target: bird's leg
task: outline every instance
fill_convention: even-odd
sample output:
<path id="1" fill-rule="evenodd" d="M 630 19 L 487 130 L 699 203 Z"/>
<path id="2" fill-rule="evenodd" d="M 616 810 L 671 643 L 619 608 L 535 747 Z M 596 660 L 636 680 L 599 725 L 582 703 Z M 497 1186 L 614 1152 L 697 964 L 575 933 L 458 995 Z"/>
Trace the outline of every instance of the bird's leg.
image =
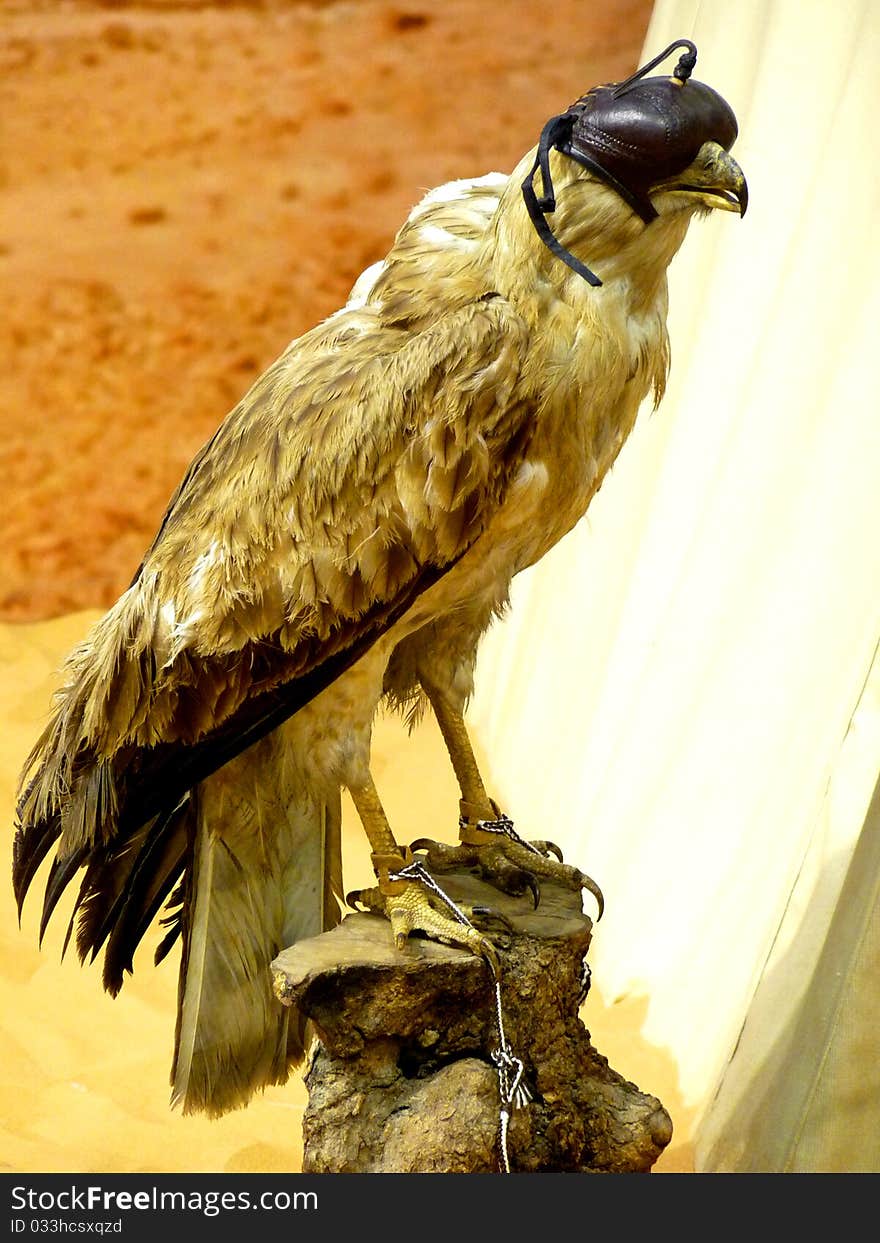
<path id="1" fill-rule="evenodd" d="M 426 850 L 428 862 L 436 871 L 459 866 L 477 866 L 484 877 L 507 893 L 518 895 L 530 888 L 537 906 L 540 877 L 573 889 L 586 888 L 595 896 L 600 918 L 605 905 L 601 891 L 593 880 L 575 868 L 564 864 L 558 847 L 547 841 L 526 842 L 514 831 L 513 824 L 488 794 L 478 767 L 462 712 L 453 695 L 423 677 L 421 681 L 433 709 L 446 745 L 461 792 L 460 847 L 450 847 L 423 839 L 413 843 L 412 848 Z"/>
<path id="2" fill-rule="evenodd" d="M 434 939 L 466 947 L 488 959 L 493 970 L 497 974 L 498 960 L 494 945 L 469 922 L 473 909 L 447 905 L 438 894 L 416 875 L 411 878 L 399 875 L 407 869 L 412 871 L 414 862 L 410 848 L 400 848 L 395 840 L 372 778 L 368 776 L 365 783 L 348 787 L 372 849 L 371 860 L 379 883 L 376 887 L 347 895 L 349 906 L 359 902 L 370 909 L 384 914 L 390 921 L 396 946 L 402 950 L 410 933 L 419 931 Z"/>

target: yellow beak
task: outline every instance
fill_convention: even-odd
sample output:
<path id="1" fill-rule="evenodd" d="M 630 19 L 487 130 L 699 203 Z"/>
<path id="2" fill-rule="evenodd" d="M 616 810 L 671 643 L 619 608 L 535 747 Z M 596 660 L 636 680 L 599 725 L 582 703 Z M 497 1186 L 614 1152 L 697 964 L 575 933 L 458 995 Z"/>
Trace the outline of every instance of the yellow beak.
<path id="1" fill-rule="evenodd" d="M 682 172 L 651 187 L 651 196 L 661 193 L 671 193 L 677 196 L 686 195 L 689 199 L 698 201 L 710 208 L 737 212 L 744 217 L 748 203 L 748 187 L 740 166 L 726 150 L 716 142 L 707 142 L 702 145 L 695 160 Z"/>

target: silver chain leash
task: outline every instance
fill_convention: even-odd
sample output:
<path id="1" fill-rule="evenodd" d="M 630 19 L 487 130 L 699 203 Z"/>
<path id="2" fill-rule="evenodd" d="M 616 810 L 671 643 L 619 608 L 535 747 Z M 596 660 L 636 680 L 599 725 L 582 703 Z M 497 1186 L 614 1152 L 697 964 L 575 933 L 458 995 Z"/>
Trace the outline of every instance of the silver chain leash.
<path id="1" fill-rule="evenodd" d="M 496 1016 L 500 1047 L 491 1051 L 490 1056 L 497 1070 L 499 1087 L 499 1117 L 501 1164 L 503 1173 L 511 1173 L 508 1148 L 508 1126 L 512 1111 L 527 1105 L 533 1098 L 523 1081 L 524 1065 L 522 1060 L 514 1055 L 507 1040 L 503 1019 L 500 978 L 491 962 L 486 960 L 494 980 Z M 445 892 L 428 872 L 421 860 L 416 860 L 388 877 L 392 880 L 413 880 L 422 884 L 443 903 L 459 923 L 474 929 L 474 925 L 461 909 Z M 488 831 L 499 831 L 520 840 L 512 830 L 512 823 L 506 816 L 497 822 L 491 822 L 492 826 L 506 822 L 510 829 L 489 827 Z M 485 828 L 490 822 L 479 822 L 479 827 Z"/>
<path id="2" fill-rule="evenodd" d="M 530 842 L 524 839 L 515 831 L 513 819 L 502 813 L 496 820 L 477 820 L 472 827 L 485 832 L 506 837 L 510 840 L 517 843 L 536 855 L 541 855 L 541 851 Z M 467 828 L 471 823 L 466 816 L 462 815 L 459 820 L 459 830 Z"/>
<path id="3" fill-rule="evenodd" d="M 500 1144 L 503 1172 L 511 1173 L 508 1150 L 507 1135 L 509 1120 L 513 1109 L 525 1107 L 532 1099 L 531 1094 L 523 1081 L 524 1063 L 512 1053 L 505 1034 L 502 1011 L 500 979 L 495 975 L 496 1013 L 500 1047 L 492 1052 L 491 1057 L 498 1071 L 500 1106 Z"/>
<path id="4" fill-rule="evenodd" d="M 417 859 L 393 874 L 389 874 L 389 879 L 394 881 L 403 880 L 414 880 L 421 883 L 430 890 L 441 900 L 460 923 L 469 927 L 473 928 L 474 926 L 465 914 L 445 892 L 428 872 L 421 860 Z"/>

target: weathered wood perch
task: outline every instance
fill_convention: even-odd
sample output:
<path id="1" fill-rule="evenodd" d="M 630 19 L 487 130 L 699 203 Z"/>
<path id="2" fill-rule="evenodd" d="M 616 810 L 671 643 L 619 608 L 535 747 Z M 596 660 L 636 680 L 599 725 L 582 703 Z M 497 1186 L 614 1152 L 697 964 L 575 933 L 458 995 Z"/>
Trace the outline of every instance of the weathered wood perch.
<path id="1" fill-rule="evenodd" d="M 499 1169 L 499 1076 L 490 1056 L 499 1044 L 492 975 L 483 961 L 461 950 L 414 938 L 402 953 L 394 948 L 387 922 L 374 915 L 352 914 L 332 931 L 285 949 L 273 963 L 276 993 L 283 1002 L 296 1005 L 314 1022 L 320 1041 L 306 1078 L 310 1098 L 304 1117 L 304 1172 L 493 1172 Z M 591 1046 L 589 1033 L 578 1018 L 586 953 L 593 924 L 582 912 L 580 895 L 549 884 L 543 885 L 540 907 L 533 912 L 530 897 L 511 899 L 463 872 L 437 878 L 455 901 L 491 905 L 512 920 L 514 931 L 501 955 L 503 1019 L 511 1051 L 525 1063 L 524 1079 L 534 1099 L 511 1117 L 507 1144 L 514 1172 L 648 1172 L 672 1136 L 671 1119 L 659 1101 L 628 1082 Z"/>

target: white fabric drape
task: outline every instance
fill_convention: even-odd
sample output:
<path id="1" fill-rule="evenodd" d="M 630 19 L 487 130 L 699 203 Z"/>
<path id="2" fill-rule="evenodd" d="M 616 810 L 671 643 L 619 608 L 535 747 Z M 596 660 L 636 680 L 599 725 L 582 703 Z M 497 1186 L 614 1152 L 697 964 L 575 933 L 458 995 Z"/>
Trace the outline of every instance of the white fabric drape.
<path id="1" fill-rule="evenodd" d="M 868 679 L 880 635 L 880 424 L 875 376 L 880 346 L 880 169 L 875 128 L 880 104 L 880 5 L 872 0 L 659 0 L 648 31 L 644 60 L 680 35 L 695 39 L 700 55 L 695 75 L 725 95 L 741 122 L 735 153 L 749 180 L 751 203 L 744 221 L 722 212 L 695 224 L 670 273 L 673 363 L 669 389 L 658 415 L 645 413 L 583 524 L 537 567 L 516 580 L 511 614 L 483 643 L 470 715 L 498 797 L 528 835 L 554 837 L 604 888 L 609 908 L 593 939 L 592 968 L 605 998 L 642 993 L 648 1000 L 643 1036 L 675 1056 L 686 1103 L 700 1112 L 721 1079 L 767 964 L 808 923 L 779 1005 L 795 1007 L 819 951 L 880 767 L 880 671 Z"/>

